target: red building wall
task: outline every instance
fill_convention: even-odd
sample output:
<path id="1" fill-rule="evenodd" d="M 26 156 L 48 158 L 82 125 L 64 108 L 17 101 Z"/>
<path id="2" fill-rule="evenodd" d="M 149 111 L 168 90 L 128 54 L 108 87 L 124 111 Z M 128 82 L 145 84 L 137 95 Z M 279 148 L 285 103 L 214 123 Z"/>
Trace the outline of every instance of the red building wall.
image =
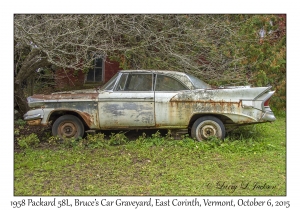
<path id="1" fill-rule="evenodd" d="M 56 84 L 58 88 L 64 88 L 69 87 L 71 88 L 75 86 L 83 86 L 85 82 L 85 74 L 81 71 L 79 71 L 75 72 L 75 71 L 71 69 L 67 70 L 59 69 L 55 71 L 55 78 Z M 106 82 L 116 74 L 121 68 L 119 67 L 119 63 L 115 61 L 111 61 L 108 59 L 106 59 L 104 65 L 104 83 Z"/>
<path id="2" fill-rule="evenodd" d="M 77 86 L 83 86 L 85 78 L 85 74 L 81 71 L 77 71 L 76 73 L 73 69 L 66 70 L 60 69 L 55 71 L 55 81 L 58 88 L 72 87 Z"/>
<path id="3" fill-rule="evenodd" d="M 119 63 L 115 61 L 111 61 L 108 59 L 106 59 L 105 63 L 105 67 L 104 82 L 106 82 L 110 79 L 120 70 L 123 70 L 119 67 Z"/>

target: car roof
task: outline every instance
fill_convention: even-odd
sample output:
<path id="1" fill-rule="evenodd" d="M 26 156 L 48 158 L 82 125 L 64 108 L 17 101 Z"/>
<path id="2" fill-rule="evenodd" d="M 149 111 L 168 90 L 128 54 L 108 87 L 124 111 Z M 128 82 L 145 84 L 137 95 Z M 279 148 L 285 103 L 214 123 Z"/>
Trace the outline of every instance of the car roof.
<path id="1" fill-rule="evenodd" d="M 177 71 L 165 70 L 120 70 L 120 72 L 125 73 L 133 73 L 131 72 L 138 73 L 154 73 L 169 74 L 175 74 L 186 75 L 186 73 Z"/>

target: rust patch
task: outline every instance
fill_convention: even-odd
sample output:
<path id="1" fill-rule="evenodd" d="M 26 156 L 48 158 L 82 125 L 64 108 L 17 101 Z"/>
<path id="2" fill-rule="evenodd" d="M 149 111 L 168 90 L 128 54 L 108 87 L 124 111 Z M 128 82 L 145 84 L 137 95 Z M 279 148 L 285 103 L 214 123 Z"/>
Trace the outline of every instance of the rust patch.
<path id="1" fill-rule="evenodd" d="M 59 108 L 54 110 L 49 114 L 50 117 L 53 113 L 58 112 L 58 113 L 61 112 L 74 112 L 78 114 L 83 120 L 89 128 L 95 128 L 99 127 L 99 122 L 96 121 L 99 121 L 97 116 L 95 117 L 92 115 L 86 112 L 76 110 L 72 109 Z M 97 114 L 96 112 L 95 114 Z"/>
<path id="2" fill-rule="evenodd" d="M 233 118 L 229 117 L 233 122 L 237 122 L 242 119 L 247 116 L 241 116 L 240 120 L 237 116 L 241 115 L 243 111 L 242 106 L 242 100 L 236 101 L 212 100 L 213 99 L 201 100 L 198 99 L 194 100 L 186 98 L 185 99 L 181 98 L 174 98 L 174 97 L 170 100 L 170 104 L 168 110 L 168 122 L 172 122 L 175 125 L 181 126 L 186 124 L 190 120 L 193 115 L 198 114 L 215 114 L 224 115 L 229 114 L 234 116 Z M 253 121 L 250 118 L 249 121 Z"/>
<path id="3" fill-rule="evenodd" d="M 27 121 L 27 124 L 32 126 L 35 125 L 40 125 L 41 123 L 41 119 L 34 119 L 36 120 L 31 120 Z"/>
<path id="4" fill-rule="evenodd" d="M 238 108 L 241 107 L 242 102 L 241 100 L 238 102 L 217 101 L 211 100 L 193 100 L 195 101 L 189 100 L 177 100 L 171 99 L 170 104 L 171 102 L 171 106 L 176 106 L 177 108 L 179 103 L 180 104 L 187 106 L 185 107 L 191 107 L 191 105 L 193 105 L 202 104 L 204 108 L 205 107 L 210 107 L 214 110 L 224 110 L 225 107 L 230 107 L 237 106 Z"/>
<path id="5" fill-rule="evenodd" d="M 93 118 L 90 114 L 83 112 L 79 113 L 80 115 L 89 127 L 93 127 L 92 126 L 94 123 Z"/>

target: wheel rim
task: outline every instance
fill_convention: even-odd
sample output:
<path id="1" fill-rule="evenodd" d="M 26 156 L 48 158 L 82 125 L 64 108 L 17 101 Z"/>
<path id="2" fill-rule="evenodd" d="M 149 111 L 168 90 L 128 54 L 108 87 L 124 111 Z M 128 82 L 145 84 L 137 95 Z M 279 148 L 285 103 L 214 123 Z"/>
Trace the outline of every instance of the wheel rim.
<path id="1" fill-rule="evenodd" d="M 201 139 L 207 139 L 212 136 L 215 136 L 219 138 L 221 137 L 221 129 L 219 125 L 216 122 L 209 120 L 205 121 L 204 121 L 197 126 L 197 131 L 196 133 L 200 140 Z"/>
<path id="2" fill-rule="evenodd" d="M 61 123 L 58 128 L 58 135 L 62 137 L 70 138 L 73 137 L 77 137 L 77 128 L 75 124 L 71 122 L 63 122 L 65 123 Z"/>

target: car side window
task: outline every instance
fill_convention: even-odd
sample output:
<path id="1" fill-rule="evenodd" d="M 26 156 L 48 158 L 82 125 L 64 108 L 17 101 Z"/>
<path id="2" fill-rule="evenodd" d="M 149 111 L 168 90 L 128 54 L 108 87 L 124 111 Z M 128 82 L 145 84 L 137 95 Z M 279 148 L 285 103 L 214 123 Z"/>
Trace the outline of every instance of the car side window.
<path id="1" fill-rule="evenodd" d="M 155 91 L 175 91 L 186 90 L 190 90 L 187 87 L 177 80 L 171 77 L 164 75 L 157 75 Z"/>
<path id="2" fill-rule="evenodd" d="M 152 85 L 153 84 L 152 79 L 152 74 L 136 74 L 132 73 L 134 74 L 125 74 L 121 77 L 118 85 L 116 90 L 119 91 L 151 91 L 153 90 Z"/>
<path id="3" fill-rule="evenodd" d="M 125 85 L 127 81 L 128 76 L 127 72 L 126 74 L 122 74 L 118 84 L 116 88 L 116 91 L 121 91 L 125 90 Z"/>

